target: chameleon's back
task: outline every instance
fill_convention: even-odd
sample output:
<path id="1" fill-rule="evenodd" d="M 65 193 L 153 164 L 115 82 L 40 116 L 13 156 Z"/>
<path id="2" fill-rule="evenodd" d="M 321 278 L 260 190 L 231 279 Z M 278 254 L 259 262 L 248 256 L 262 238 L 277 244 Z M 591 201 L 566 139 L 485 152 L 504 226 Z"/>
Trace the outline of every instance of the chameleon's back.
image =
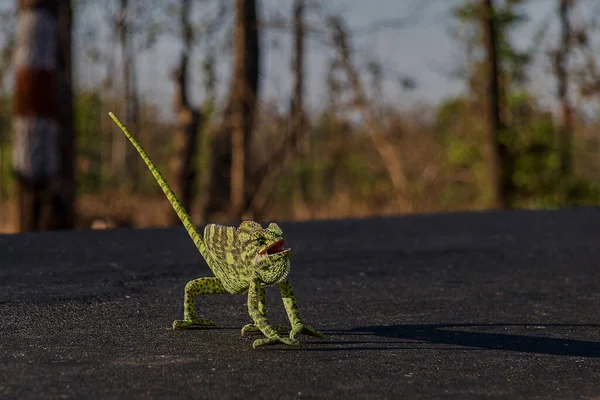
<path id="1" fill-rule="evenodd" d="M 207 261 L 216 277 L 220 279 L 225 289 L 232 293 L 239 293 L 244 292 L 248 287 L 250 277 L 250 273 L 242 257 L 242 247 L 238 242 L 238 237 L 236 228 L 229 226 L 225 226 L 214 224 L 208 224 L 204 230 L 204 241 L 211 257 Z"/>

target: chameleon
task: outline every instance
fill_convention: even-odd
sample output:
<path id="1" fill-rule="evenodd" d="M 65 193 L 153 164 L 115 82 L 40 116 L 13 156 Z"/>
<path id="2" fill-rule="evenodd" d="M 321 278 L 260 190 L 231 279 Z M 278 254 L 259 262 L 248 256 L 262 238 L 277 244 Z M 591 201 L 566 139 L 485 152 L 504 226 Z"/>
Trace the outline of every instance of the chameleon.
<path id="1" fill-rule="evenodd" d="M 302 347 L 297 337 L 302 334 L 320 338 L 324 337 L 322 333 L 304 323 L 300 315 L 290 282 L 287 278 L 290 270 L 291 249 L 285 247 L 285 237 L 281 228 L 273 221 L 264 229 L 259 223 L 252 221 L 242 221 L 237 228 L 215 224 L 206 225 L 202 236 L 162 174 L 139 142 L 113 113 L 109 111 L 109 115 L 133 145 L 147 166 L 183 224 L 188 234 L 215 277 L 203 277 L 189 281 L 185 286 L 183 319 L 173 321 L 172 329 L 184 329 L 196 326 L 215 326 L 213 320 L 197 317 L 194 300 L 196 295 L 223 294 L 247 294 L 247 306 L 252 322 L 241 329 L 241 334 L 252 333 L 262 333 L 264 338 L 256 339 L 252 345 L 255 350 L 258 346 L 281 344 L 297 347 Z M 284 325 L 272 326 L 266 315 L 266 287 L 275 286 L 279 288 L 283 304 L 291 326 L 289 333 Z"/>

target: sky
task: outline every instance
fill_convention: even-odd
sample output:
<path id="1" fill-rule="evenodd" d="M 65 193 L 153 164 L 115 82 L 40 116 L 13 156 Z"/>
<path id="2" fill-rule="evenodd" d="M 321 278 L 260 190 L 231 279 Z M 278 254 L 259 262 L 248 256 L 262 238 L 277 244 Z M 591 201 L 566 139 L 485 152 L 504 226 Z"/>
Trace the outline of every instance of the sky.
<path id="1" fill-rule="evenodd" d="M 464 48 L 452 33 L 457 24 L 452 15 L 452 9 L 463 2 L 459 0 L 321 0 L 321 11 L 308 11 L 308 24 L 321 29 L 324 14 L 338 14 L 344 17 L 351 32 L 356 61 L 363 69 L 369 59 L 382 62 L 384 70 L 384 100 L 406 108 L 423 103 L 435 104 L 464 90 L 464 82 L 452 76 L 460 67 L 465 55 Z M 263 101 L 272 100 L 284 108 L 288 107 L 292 84 L 290 68 L 291 35 L 278 32 L 265 32 L 261 38 L 265 49 L 263 55 L 262 89 Z M 178 58 L 179 51 L 178 44 L 163 40 L 154 51 L 149 52 L 142 64 L 153 66 L 142 72 L 140 82 L 146 93 L 164 103 L 168 110 L 173 86 L 165 77 Z M 309 107 L 315 109 L 323 106 L 327 100 L 324 88 L 325 70 L 333 50 L 318 40 L 311 40 L 307 45 L 307 95 Z M 513 35 L 515 44 L 520 47 L 527 47 L 540 24 L 555 13 L 556 0 L 529 0 L 526 9 L 532 21 Z M 547 60 L 543 58 L 532 67 L 532 86 L 543 96 L 551 97 L 554 85 L 543 72 L 548 70 Z M 289 16 L 292 5 L 292 0 L 262 0 L 260 13 L 262 18 L 269 21 L 276 14 Z M 411 77 L 417 82 L 417 88 L 413 91 L 402 90 L 397 77 Z M 381 22 L 401 21 L 396 26 L 374 31 L 367 29 Z M 230 66 L 225 60 L 220 67 L 222 83 L 226 81 Z M 201 78 L 199 73 L 194 73 L 194 84 L 200 86 Z M 202 94 L 198 90 L 193 96 L 194 100 L 200 101 Z M 226 90 L 229 85 L 223 84 L 220 89 Z"/>
<path id="2" fill-rule="evenodd" d="M 459 45 L 448 35 L 453 22 L 450 16 L 451 6 L 460 2 L 454 0 L 430 1 L 431 5 L 416 13 L 418 3 L 429 0 L 328 0 L 322 12 L 310 11 L 308 16 L 309 24 L 322 30 L 323 14 L 331 13 L 340 14 L 345 18 L 350 31 L 355 33 L 352 39 L 356 53 L 355 59 L 363 69 L 368 60 L 375 60 L 382 63 L 384 70 L 384 89 L 386 100 L 408 106 L 416 101 L 436 102 L 445 97 L 460 92 L 464 85 L 458 80 L 452 80 L 447 76 L 460 61 Z M 263 101 L 271 100 L 284 107 L 288 106 L 292 85 L 290 65 L 292 36 L 277 31 L 263 33 L 262 43 L 266 49 L 263 54 L 263 67 L 261 84 Z M 144 56 L 140 63 L 153 66 L 140 74 L 140 85 L 153 97 L 170 101 L 173 86 L 163 78 L 177 61 L 179 52 L 177 44 L 165 40 Z M 324 82 L 328 63 L 334 51 L 319 40 L 310 40 L 306 47 L 306 94 L 309 107 L 313 109 L 322 107 L 326 101 Z M 267 21 L 277 14 L 289 16 L 292 2 L 288 0 L 262 0 L 261 15 Z M 400 29 L 391 28 L 371 33 L 367 27 L 386 20 L 415 16 L 403 23 Z M 411 92 L 401 91 L 397 77 L 411 77 L 417 81 L 418 89 Z M 230 67 L 225 59 L 220 68 L 222 82 L 226 82 Z M 200 85 L 201 77 L 195 72 L 194 85 Z M 201 93 L 196 92 L 193 100 L 200 101 Z M 229 85 L 223 84 L 220 89 L 226 90 Z"/>
<path id="3" fill-rule="evenodd" d="M 460 67 L 465 55 L 464 46 L 451 34 L 457 24 L 451 13 L 462 0 L 320 0 L 321 9 L 308 11 L 308 24 L 317 29 L 323 29 L 324 14 L 336 14 L 344 17 L 351 33 L 356 62 L 363 70 L 367 61 L 374 60 L 382 63 L 384 74 L 384 96 L 386 101 L 406 108 L 423 103 L 435 104 L 464 90 L 464 83 L 451 75 Z M 172 118 L 171 106 L 172 86 L 168 73 L 179 60 L 180 46 L 174 37 L 162 37 L 152 49 L 136 52 L 137 80 L 140 94 L 144 101 L 155 103 L 161 107 L 161 115 L 166 118 Z M 262 102 L 277 103 L 283 111 L 289 104 L 292 84 L 290 66 L 291 35 L 277 31 L 267 31 L 262 34 L 263 54 L 261 80 Z M 316 109 L 324 106 L 327 100 L 324 88 L 326 68 L 333 51 L 320 40 L 311 39 L 307 44 L 306 93 L 309 108 Z M 526 9 L 532 22 L 513 34 L 514 43 L 520 47 L 528 46 L 536 30 L 547 17 L 555 14 L 556 0 L 528 0 Z M 77 58 L 75 65 L 79 85 L 90 85 L 98 82 L 105 73 L 104 63 L 95 63 L 85 56 L 83 49 L 89 37 L 82 34 L 86 27 L 79 24 L 75 41 Z M 113 33 L 107 26 L 101 9 L 92 7 L 86 20 L 87 25 L 101 27 L 98 39 L 102 53 L 113 54 L 113 61 L 118 65 L 118 48 L 114 44 Z M 534 66 L 532 72 L 532 87 L 541 95 L 551 99 L 554 84 L 549 80 L 547 59 L 541 58 Z M 259 13 L 262 20 L 270 21 L 277 15 L 290 16 L 292 0 L 261 0 Z M 192 100 L 197 104 L 203 99 L 201 67 L 202 49 L 195 48 L 195 61 L 190 70 L 192 81 Z M 221 96 L 226 92 L 230 68 L 228 57 L 223 56 L 218 67 L 219 88 Z M 398 82 L 398 77 L 410 77 L 416 81 L 417 87 L 412 91 L 403 90 Z M 199 18 L 210 14 L 210 10 L 196 7 L 193 14 Z M 14 7 L 15 0 L 0 0 L 0 8 Z M 396 21 L 386 29 L 373 30 L 368 27 Z M 96 2 L 95 7 L 110 8 L 111 2 Z M 594 3 L 595 0 L 579 0 L 583 3 Z M 556 33 L 556 17 L 552 28 Z"/>

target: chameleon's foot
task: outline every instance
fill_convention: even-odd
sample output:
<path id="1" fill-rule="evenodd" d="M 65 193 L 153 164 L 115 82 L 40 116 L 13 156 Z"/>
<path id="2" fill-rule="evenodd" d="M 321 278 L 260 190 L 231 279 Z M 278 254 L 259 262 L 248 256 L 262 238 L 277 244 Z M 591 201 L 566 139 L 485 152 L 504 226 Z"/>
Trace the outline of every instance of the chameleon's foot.
<path id="1" fill-rule="evenodd" d="M 295 347 L 302 347 L 299 341 L 295 339 L 288 338 L 286 337 L 277 336 L 269 338 L 258 339 L 253 342 L 253 348 L 258 348 L 256 347 L 267 345 L 284 344 Z"/>
<path id="2" fill-rule="evenodd" d="M 241 330 L 241 335 L 244 335 L 248 333 L 259 333 L 261 332 L 259 328 L 254 324 L 246 324 Z M 283 334 L 288 334 L 289 330 L 285 325 L 286 324 L 281 324 L 273 327 L 278 333 Z"/>
<path id="3" fill-rule="evenodd" d="M 173 329 L 185 329 L 192 326 L 215 326 L 214 322 L 208 319 L 199 319 L 195 318 L 197 319 L 193 319 L 175 320 L 173 323 Z"/>
<path id="4" fill-rule="evenodd" d="M 292 329 L 289 336 L 291 339 L 295 339 L 301 334 L 317 337 L 322 339 L 325 337 L 322 333 L 315 329 L 311 327 L 307 326 L 303 324 L 296 324 Z"/>

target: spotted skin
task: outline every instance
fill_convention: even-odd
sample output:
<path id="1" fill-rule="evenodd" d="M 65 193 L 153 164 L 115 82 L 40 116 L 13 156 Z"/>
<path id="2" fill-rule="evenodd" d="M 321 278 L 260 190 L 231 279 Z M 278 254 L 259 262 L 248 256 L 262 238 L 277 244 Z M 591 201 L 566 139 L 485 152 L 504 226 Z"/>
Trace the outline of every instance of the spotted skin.
<path id="1" fill-rule="evenodd" d="M 173 321 L 173 329 L 183 329 L 194 325 L 213 326 L 215 325 L 213 321 L 208 319 L 202 319 L 197 317 L 194 305 L 194 297 L 198 295 L 211 294 L 223 294 L 228 293 L 218 278 L 207 277 L 209 278 L 199 278 L 191 281 L 186 284 L 184 294 L 184 319 Z"/>
<path id="2" fill-rule="evenodd" d="M 124 125 L 111 111 L 110 116 L 136 149 L 154 177 L 179 217 L 193 242 L 215 276 L 195 279 L 187 283 L 184 290 L 184 315 L 182 320 L 174 320 L 172 329 L 184 329 L 194 326 L 214 326 L 213 320 L 200 318 L 196 314 L 194 299 L 198 295 L 221 294 L 247 294 L 249 314 L 253 322 L 243 327 L 241 333 L 261 332 L 265 337 L 253 341 L 253 348 L 266 345 L 282 344 L 301 347 L 297 337 L 302 334 L 323 338 L 322 333 L 304 324 L 300 316 L 291 285 L 287 279 L 290 268 L 291 250 L 283 247 L 285 237 L 278 224 L 272 223 L 265 228 L 253 221 L 243 221 L 238 228 L 214 224 L 206 225 L 203 236 L 199 233 L 188 214 L 163 176 L 136 138 L 132 136 Z M 289 331 L 284 325 L 272 326 L 266 315 L 266 286 L 279 286 L 284 307 L 291 326 Z"/>

